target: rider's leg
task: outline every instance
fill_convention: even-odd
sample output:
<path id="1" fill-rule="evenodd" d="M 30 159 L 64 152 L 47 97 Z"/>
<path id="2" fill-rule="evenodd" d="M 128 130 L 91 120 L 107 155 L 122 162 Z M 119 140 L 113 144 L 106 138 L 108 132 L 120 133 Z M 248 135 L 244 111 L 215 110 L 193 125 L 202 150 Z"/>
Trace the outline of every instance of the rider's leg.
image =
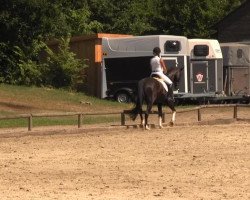
<path id="1" fill-rule="evenodd" d="M 149 76 L 153 77 L 155 75 L 162 79 L 163 84 L 162 82 L 164 88 L 165 88 L 166 91 L 168 91 L 169 87 L 168 88 L 168 84 L 172 84 L 172 81 L 161 72 L 154 72 Z"/>
<path id="2" fill-rule="evenodd" d="M 163 77 L 164 81 L 168 86 L 168 99 L 174 101 L 173 87 L 173 83 L 167 76 L 163 74 L 162 79 Z"/>
<path id="3" fill-rule="evenodd" d="M 163 78 L 165 82 L 169 85 L 172 85 L 173 83 L 170 79 L 170 78 L 163 74 L 162 78 Z"/>
<path id="4" fill-rule="evenodd" d="M 174 101 L 173 89 L 172 87 L 173 83 L 166 75 L 161 72 L 155 72 L 150 75 L 155 74 L 162 78 L 166 84 L 167 89 L 168 93 L 166 97 L 168 99 Z"/>

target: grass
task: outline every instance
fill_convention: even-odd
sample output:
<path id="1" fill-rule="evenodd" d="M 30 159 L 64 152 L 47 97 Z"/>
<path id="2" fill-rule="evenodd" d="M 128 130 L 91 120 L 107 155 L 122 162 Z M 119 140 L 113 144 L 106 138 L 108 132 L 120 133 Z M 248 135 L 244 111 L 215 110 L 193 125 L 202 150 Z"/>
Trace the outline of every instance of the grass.
<path id="1" fill-rule="evenodd" d="M 46 88 L 16 86 L 4 84 L 0 84 L 0 117 L 23 114 L 56 113 L 71 112 L 94 113 L 98 113 L 121 112 L 125 109 L 129 109 L 133 106 L 130 104 L 121 104 L 115 101 L 105 100 L 90 96 L 83 93 L 70 92 L 65 90 Z M 72 117 L 35 117 L 33 120 L 33 126 L 69 125 L 77 125 L 77 116 Z M 110 115 L 84 116 L 82 123 L 84 124 L 107 123 L 121 120 L 119 116 Z M 27 119 L 10 119 L 6 120 L 0 119 L 0 128 L 25 127 L 27 126 Z"/>
<path id="2" fill-rule="evenodd" d="M 78 122 L 78 120 L 76 116 L 72 117 L 72 116 L 68 117 L 37 117 L 33 118 L 33 127 L 44 126 L 66 125 L 73 125 L 77 126 Z M 82 125 L 90 124 L 107 123 L 116 122 L 120 121 L 120 116 L 116 116 L 113 115 L 109 116 L 85 116 L 82 121 Z M 27 119 L 21 118 L 23 119 L 12 119 L 0 120 L 0 128 L 8 128 L 23 127 L 27 127 L 28 125 L 28 119 Z"/>
<path id="3" fill-rule="evenodd" d="M 91 112 L 104 111 L 111 109 L 120 109 L 125 106 L 113 101 L 101 100 L 95 97 L 89 96 L 83 93 L 71 92 L 59 89 L 41 88 L 33 87 L 17 86 L 2 84 L 0 86 L 0 105 L 10 108 L 0 111 L 11 112 L 16 111 L 16 112 L 40 110 L 45 111 L 63 111 L 67 112 L 72 111 L 77 111 L 80 109 Z M 84 103 L 91 103 L 91 107 L 87 104 Z"/>
<path id="4" fill-rule="evenodd" d="M 22 127 L 27 127 L 27 119 L 21 118 L 23 119 L 12 119 L 4 120 L 0 120 L 0 128 L 7 128 Z"/>

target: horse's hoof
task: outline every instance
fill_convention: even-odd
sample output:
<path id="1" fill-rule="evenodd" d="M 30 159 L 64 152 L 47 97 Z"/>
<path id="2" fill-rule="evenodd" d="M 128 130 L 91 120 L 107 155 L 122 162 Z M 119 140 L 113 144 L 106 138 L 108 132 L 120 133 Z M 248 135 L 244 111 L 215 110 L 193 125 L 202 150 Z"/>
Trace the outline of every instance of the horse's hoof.
<path id="1" fill-rule="evenodd" d="M 145 127 L 145 130 L 150 130 L 150 128 L 147 124 Z"/>
<path id="2" fill-rule="evenodd" d="M 159 128 L 162 129 L 164 127 L 161 125 L 159 125 Z"/>
<path id="3" fill-rule="evenodd" d="M 171 120 L 171 122 L 169 122 L 169 126 L 172 127 L 174 126 L 174 124 Z"/>

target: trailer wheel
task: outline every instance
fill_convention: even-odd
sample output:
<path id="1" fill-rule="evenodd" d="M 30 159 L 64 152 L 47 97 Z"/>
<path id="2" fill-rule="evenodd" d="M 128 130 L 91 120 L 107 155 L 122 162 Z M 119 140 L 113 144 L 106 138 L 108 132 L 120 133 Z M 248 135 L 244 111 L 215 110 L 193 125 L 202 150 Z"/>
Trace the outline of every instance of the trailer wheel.
<path id="1" fill-rule="evenodd" d="M 131 96 L 126 92 L 118 92 L 115 96 L 116 101 L 118 101 L 120 103 L 127 103 L 131 102 Z"/>

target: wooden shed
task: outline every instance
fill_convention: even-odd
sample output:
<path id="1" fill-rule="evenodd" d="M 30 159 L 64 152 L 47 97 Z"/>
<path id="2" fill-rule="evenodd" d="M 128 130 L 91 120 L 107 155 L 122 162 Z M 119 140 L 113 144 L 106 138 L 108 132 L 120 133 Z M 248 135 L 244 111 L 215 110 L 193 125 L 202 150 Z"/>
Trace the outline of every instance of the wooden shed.
<path id="1" fill-rule="evenodd" d="M 246 41 L 250 41 L 250 0 L 247 0 L 243 3 L 236 9 L 230 13 L 224 18 L 215 25 L 215 26 L 217 30 L 217 39 L 221 42 L 233 42 Z"/>
<path id="2" fill-rule="evenodd" d="M 98 97 L 100 97 L 101 93 L 100 83 L 101 81 L 101 75 L 102 55 L 103 57 L 102 48 L 102 38 L 107 38 L 130 37 L 134 37 L 131 35 L 113 34 L 97 33 L 97 34 L 78 36 L 72 37 L 70 41 L 70 50 L 76 54 L 76 58 L 80 59 L 85 61 L 85 62 L 88 66 L 86 69 L 86 92 L 91 95 Z M 48 45 L 51 49 L 56 51 L 56 50 L 58 46 L 58 41 L 52 41 L 48 43 Z"/>

